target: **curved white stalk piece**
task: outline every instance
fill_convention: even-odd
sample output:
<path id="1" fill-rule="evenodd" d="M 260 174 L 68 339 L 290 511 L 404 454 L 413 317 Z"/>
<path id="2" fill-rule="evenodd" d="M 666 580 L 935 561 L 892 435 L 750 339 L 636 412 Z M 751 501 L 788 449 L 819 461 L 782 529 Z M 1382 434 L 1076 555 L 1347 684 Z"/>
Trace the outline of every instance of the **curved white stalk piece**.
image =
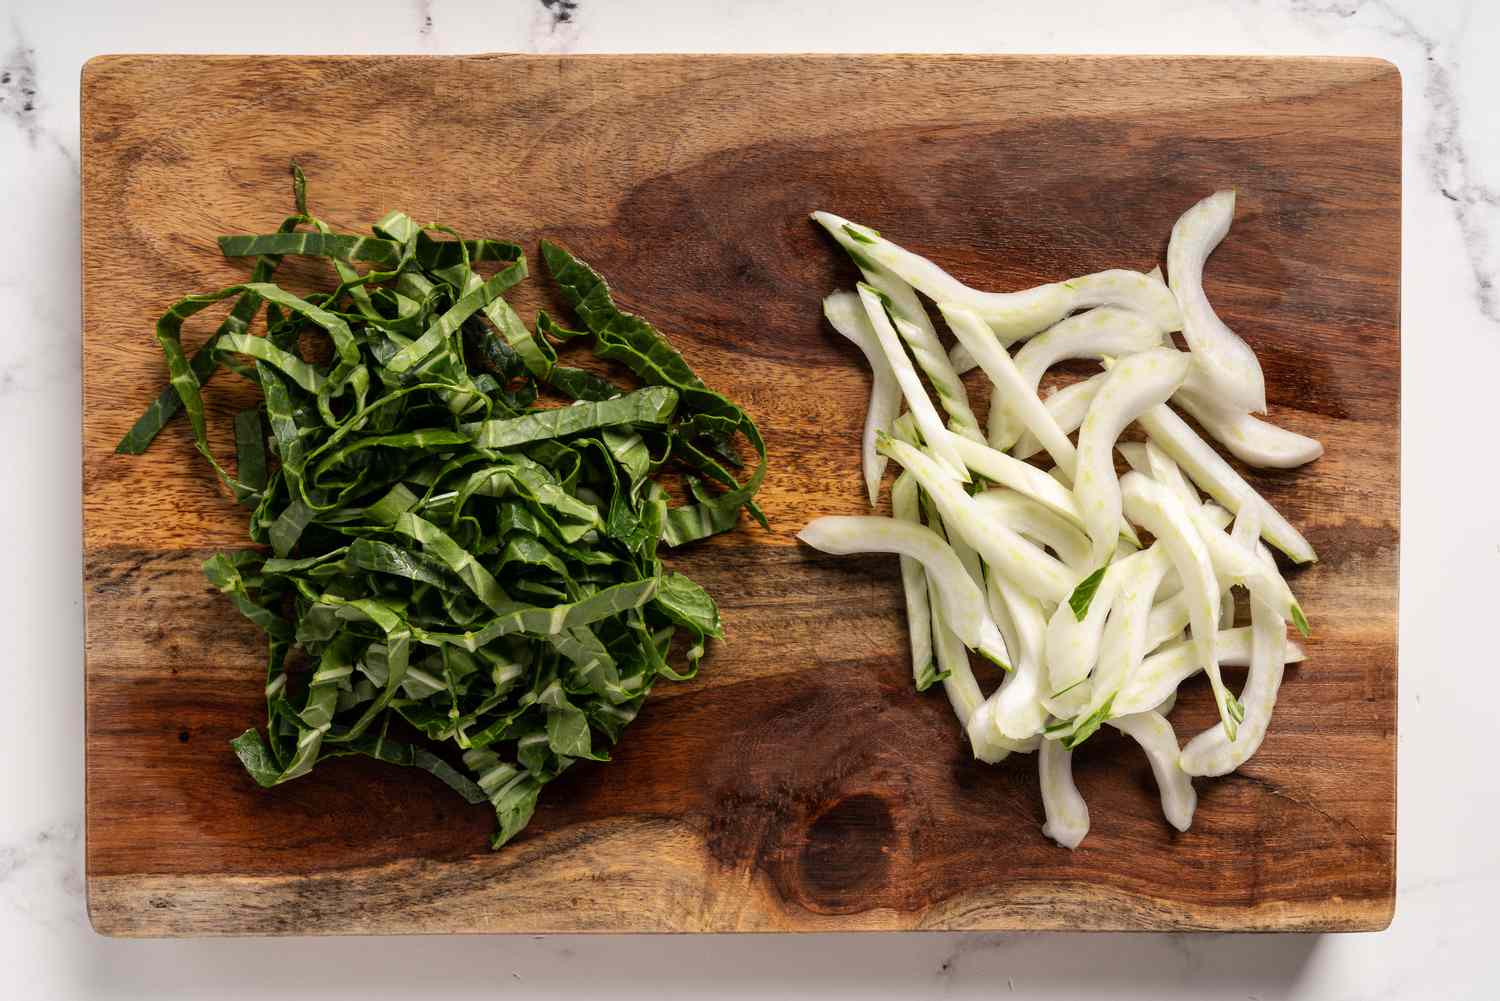
<path id="1" fill-rule="evenodd" d="M 1163 813 L 1168 822 L 1179 831 L 1187 831 L 1198 801 L 1190 777 L 1178 764 L 1179 750 L 1174 730 L 1164 716 L 1155 712 L 1143 712 L 1109 720 L 1110 725 L 1135 739 L 1146 755 L 1158 787 Z"/>
<path id="2" fill-rule="evenodd" d="M 1198 673 L 1202 665 L 1192 640 L 1182 640 L 1163 647 L 1146 658 L 1116 699 L 1113 710 L 1122 714 L 1141 712 L 1155 707 L 1177 690 L 1181 684 Z M 1241 667 L 1251 664 L 1253 627 L 1236 627 L 1218 632 L 1215 641 L 1220 666 Z M 1288 639 L 1285 651 L 1286 663 L 1299 663 L 1305 660 L 1305 650 Z"/>
<path id="3" fill-rule="evenodd" d="M 1042 740 L 1039 756 L 1039 775 L 1045 819 L 1041 832 L 1065 848 L 1074 849 L 1083 839 L 1089 830 L 1089 815 L 1087 806 L 1079 793 L 1073 780 L 1071 765 L 1072 751 L 1064 747 L 1059 740 Z"/>
<path id="4" fill-rule="evenodd" d="M 1183 475 L 1179 466 L 1164 452 L 1148 440 L 1145 445 L 1145 454 L 1151 477 L 1159 483 L 1172 491 L 1184 505 L 1185 509 L 1197 516 L 1204 515 L 1202 497 Z"/>
<path id="5" fill-rule="evenodd" d="M 1032 753 L 1040 747 L 1042 739 L 1040 734 L 1018 741 L 1005 737 L 999 730 L 994 721 L 993 695 L 974 712 L 965 728 L 973 752 L 976 758 L 987 763 L 997 763 L 1012 753 Z"/>
<path id="6" fill-rule="evenodd" d="M 963 482 L 969 481 L 967 471 L 949 444 L 946 429 L 925 390 L 887 314 L 883 300 L 873 287 L 860 283 L 858 293 L 878 342 L 890 365 L 921 434 L 944 467 L 951 467 L 951 475 Z"/>
<path id="7" fill-rule="evenodd" d="M 998 571 L 991 571 L 987 581 L 992 616 L 997 622 L 1008 621 L 1016 641 L 1012 646 L 1015 668 L 989 698 L 995 725 L 1004 736 L 1012 740 L 1023 740 L 1039 735 L 1047 714 L 1041 704 L 1045 683 L 1042 659 L 1045 634 L 1045 620 L 1039 603 L 1006 581 Z"/>
<path id="8" fill-rule="evenodd" d="M 1323 453 L 1323 446 L 1317 440 L 1283 428 L 1241 411 L 1225 411 L 1184 387 L 1173 398 L 1173 402 L 1195 419 L 1209 434 L 1243 462 L 1256 468 L 1295 468 L 1319 458 Z"/>
<path id="9" fill-rule="evenodd" d="M 1130 560 L 1110 610 L 1109 619 L 1103 634 L 1098 664 L 1091 675 L 1092 689 L 1090 701 L 1076 715 L 1073 733 L 1081 739 L 1112 715 L 1113 702 L 1145 657 L 1148 618 L 1152 600 L 1169 567 L 1166 560 Z"/>
<path id="10" fill-rule="evenodd" d="M 1113 552 L 1121 518 L 1120 484 L 1114 469 L 1113 450 L 1120 433 L 1140 414 L 1163 403 L 1185 379 L 1190 360 L 1187 354 L 1162 347 L 1123 358 L 1113 366 L 1090 407 L 1079 433 L 1078 466 L 1073 489 L 1092 544 L 1092 565 L 1101 567 Z"/>
<path id="11" fill-rule="evenodd" d="M 1233 739 L 1238 721 L 1232 699 L 1223 683 L 1214 649 L 1220 601 L 1220 591 L 1209 554 L 1193 518 L 1173 492 L 1138 473 L 1130 472 L 1119 483 L 1126 513 L 1132 521 L 1149 531 L 1166 550 L 1181 579 L 1188 606 L 1190 623 L 1198 656 L 1214 690 L 1215 701 L 1226 732 Z"/>
<path id="12" fill-rule="evenodd" d="M 940 344 L 937 332 L 915 291 L 908 283 L 863 253 L 862 228 L 830 213 L 813 211 L 812 218 L 830 233 L 860 269 L 866 282 L 885 295 L 898 329 L 905 323 L 911 328 L 900 332 L 911 347 L 918 365 L 927 375 L 939 397 L 939 402 L 948 414 L 954 431 L 979 440 L 983 437 L 965 391 Z"/>
<path id="13" fill-rule="evenodd" d="M 851 292 L 836 292 L 823 299 L 824 314 L 833 328 L 861 349 L 872 369 L 874 378 L 863 431 L 862 446 L 863 469 L 869 502 L 874 507 L 878 502 L 880 485 L 888 459 L 875 450 L 875 436 L 877 432 L 889 432 L 899 412 L 902 398 L 900 386 L 872 328 L 858 295 Z"/>
<path id="14" fill-rule="evenodd" d="M 1071 473 L 1076 462 L 1075 450 L 1072 443 L 1057 425 L 1038 396 L 1034 385 L 1028 386 L 1009 354 L 975 312 L 956 303 L 939 301 L 938 307 L 959 341 L 967 347 L 994 386 L 993 398 L 1003 400 L 1019 421 L 1039 439 L 1057 464 L 1066 473 Z"/>
<path id="15" fill-rule="evenodd" d="M 1079 714 L 1092 697 L 1092 686 L 1090 681 L 1086 679 L 1062 692 L 1043 697 L 1041 701 L 1044 709 L 1059 721 L 1059 736 L 1065 735 L 1066 728 L 1070 726 L 1070 721 Z"/>
<path id="16" fill-rule="evenodd" d="M 1272 561 L 1268 564 L 1259 559 L 1254 548 L 1242 545 L 1232 536 L 1215 527 L 1210 513 L 1205 507 L 1199 506 L 1192 510 L 1192 515 L 1210 557 L 1216 576 L 1222 585 L 1242 585 L 1255 597 L 1271 606 L 1278 615 L 1293 622 L 1304 636 L 1309 632 L 1306 618 L 1288 585 Z M 1260 511 L 1251 510 L 1240 516 L 1235 527 L 1236 535 L 1244 536 L 1248 531 L 1241 531 L 1240 521 L 1244 522 L 1246 530 L 1253 527 L 1258 531 Z"/>
<path id="17" fill-rule="evenodd" d="M 799 539 L 818 550 L 835 555 L 890 553 L 909 556 L 920 563 L 948 615 L 947 620 L 966 646 L 979 649 L 985 624 L 999 636 L 986 610 L 983 594 L 966 571 L 950 545 L 935 532 L 921 525 L 886 517 L 868 516 L 825 516 L 813 520 L 798 533 Z"/>
<path id="18" fill-rule="evenodd" d="M 1075 575 L 1063 564 L 1007 527 L 985 517 L 982 510 L 957 482 L 945 475 L 934 459 L 904 442 L 883 436 L 878 440 L 881 450 L 915 476 L 919 484 L 937 503 L 947 529 L 954 532 L 978 552 L 983 559 L 1028 593 L 1046 602 L 1064 601 L 1073 587 Z"/>
<path id="19" fill-rule="evenodd" d="M 984 570 L 978 554 L 957 534 L 947 529 L 936 504 L 930 495 L 920 494 L 920 505 L 926 515 L 928 527 L 947 541 L 972 581 L 983 592 L 986 587 Z M 992 616 L 981 624 L 977 651 L 1008 672 L 1012 670 L 1012 660 L 1008 645 Z M 903 472 L 902 476 L 913 475 L 908 472 Z M 946 621 L 939 615 L 939 622 Z"/>
<path id="20" fill-rule="evenodd" d="M 929 260 L 896 245 L 868 228 L 853 226 L 861 238 L 860 253 L 889 270 L 934 301 L 953 301 L 976 312 L 1006 344 L 1031 336 L 1075 311 L 1098 306 L 1117 306 L 1141 313 L 1164 332 L 1181 329 L 1181 315 L 1171 290 L 1156 277 L 1119 268 L 1014 292 L 983 292 L 967 286 Z"/>
<path id="21" fill-rule="evenodd" d="M 938 672 L 934 664 L 932 620 L 926 575 L 921 562 L 911 556 L 901 555 L 900 562 L 908 626 L 913 676 L 917 691 L 925 691 L 934 681 Z M 891 492 L 893 518 L 913 524 L 920 524 L 919 490 L 915 481 L 909 474 L 902 473 L 893 484 Z"/>
<path id="22" fill-rule="evenodd" d="M 1061 387 L 1042 402 L 1064 433 L 1072 433 L 1081 425 L 1093 400 L 1108 374 L 1101 372 L 1080 381 Z M 1020 459 L 1027 459 L 1042 451 L 1042 446 L 1035 436 L 1026 430 L 1011 448 L 1011 454 Z"/>
<path id="23" fill-rule="evenodd" d="M 952 620 L 952 613 L 944 607 L 942 598 L 929 575 L 929 598 L 935 610 L 933 637 L 938 670 L 945 676 L 942 685 L 961 726 L 966 726 L 974 713 L 984 701 L 984 696 L 972 672 L 964 643 L 949 624 Z"/>
<path id="24" fill-rule="evenodd" d="M 1238 733 L 1232 741 L 1218 728 L 1213 728 L 1194 737 L 1183 750 L 1180 760 L 1182 769 L 1192 775 L 1216 776 L 1226 774 L 1238 768 L 1257 751 L 1265 736 L 1288 659 L 1285 622 L 1270 605 L 1251 595 L 1252 649 L 1249 674 L 1242 696 L 1244 716 Z"/>
<path id="25" fill-rule="evenodd" d="M 956 373 L 961 376 L 976 368 L 978 364 L 974 357 L 962 343 L 957 343 L 949 350 L 949 360 Z"/>
<path id="26" fill-rule="evenodd" d="M 1165 572 L 1171 563 L 1164 546 L 1154 545 L 1147 549 L 1111 563 L 1104 572 L 1083 620 L 1078 620 L 1071 607 L 1064 602 L 1054 611 L 1047 627 L 1045 649 L 1050 695 L 1055 698 L 1071 690 L 1093 670 L 1099 658 L 1106 621 L 1122 589 L 1140 573 Z"/>
<path id="27" fill-rule="evenodd" d="M 1177 693 L 1174 689 L 1153 711 L 1164 717 L 1169 716 L 1175 707 L 1177 699 Z"/>
<path id="28" fill-rule="evenodd" d="M 1051 509 L 1015 490 L 1000 487 L 990 489 L 974 495 L 974 500 L 987 514 L 1038 544 L 1051 548 L 1062 562 L 1081 575 L 1088 571 L 1089 541 L 1080 529 Z"/>
<path id="29" fill-rule="evenodd" d="M 1151 440 L 1175 461 L 1196 485 L 1233 513 L 1238 513 L 1247 503 L 1259 506 L 1262 517 L 1262 537 L 1297 563 L 1316 562 L 1316 553 L 1304 537 L 1242 478 L 1225 460 L 1165 404 L 1140 414 L 1139 422 Z"/>
<path id="30" fill-rule="evenodd" d="M 1081 529 L 1085 524 L 1072 491 L 1047 472 L 982 444 L 953 436 L 949 440 L 969 470 L 992 482 L 1017 491 L 1035 500 Z M 1122 521 L 1122 534 L 1129 529 Z"/>
<path id="31" fill-rule="evenodd" d="M 1067 317 L 1030 340 L 1014 356 L 1015 366 L 1025 384 L 1035 396 L 1043 375 L 1054 365 L 1065 360 L 1119 357 L 1162 346 L 1162 334 L 1158 327 L 1140 314 L 1113 307 L 1102 307 Z M 1027 428 L 1013 408 L 1010 397 L 997 388 L 992 395 L 987 438 L 993 447 L 1009 450 Z"/>
<path id="32" fill-rule="evenodd" d="M 1182 330 L 1192 355 L 1217 401 L 1225 408 L 1263 413 L 1266 409 L 1265 384 L 1261 366 L 1249 346 L 1223 323 L 1210 305 L 1202 285 L 1204 263 L 1228 231 L 1234 214 L 1235 192 L 1227 189 L 1205 198 L 1182 215 L 1173 227 L 1168 247 L 1167 269 L 1170 286 L 1180 309 Z"/>

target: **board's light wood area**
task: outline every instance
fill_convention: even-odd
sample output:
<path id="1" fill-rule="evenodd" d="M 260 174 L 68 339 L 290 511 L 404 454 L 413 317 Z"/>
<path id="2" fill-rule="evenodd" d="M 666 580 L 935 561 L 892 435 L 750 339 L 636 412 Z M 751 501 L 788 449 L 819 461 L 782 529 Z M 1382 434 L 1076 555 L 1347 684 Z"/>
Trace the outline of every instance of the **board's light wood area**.
<path id="1" fill-rule="evenodd" d="M 83 92 L 84 422 L 88 895 L 96 928 L 130 935 L 348 932 L 978 928 L 1367 929 L 1386 925 L 1394 902 L 1400 120 L 1398 72 L 1386 62 L 1310 58 L 667 57 L 108 57 L 85 67 Z M 694 684 L 662 686 L 606 768 L 579 767 L 548 789 L 530 830 L 499 854 L 485 847 L 493 820 L 421 774 L 345 760 L 269 793 L 245 777 L 225 741 L 262 717 L 260 638 L 200 576 L 202 558 L 243 541 L 243 514 L 219 492 L 178 423 L 142 458 L 115 456 L 111 448 L 165 378 L 151 324 L 174 297 L 239 280 L 245 269 L 216 254 L 215 234 L 270 230 L 288 209 L 286 166 L 295 157 L 308 171 L 315 210 L 346 228 L 396 206 L 476 235 L 561 239 L 610 277 L 623 301 L 655 319 L 710 383 L 744 402 L 764 428 L 773 464 L 762 499 L 774 531 L 749 527 L 673 558 L 720 597 L 730 634 Z M 986 766 L 969 759 L 941 693 L 912 694 L 894 561 L 821 557 L 796 546 L 793 533 L 813 515 L 863 510 L 858 442 L 868 378 L 856 354 L 820 322 L 819 298 L 855 275 L 805 217 L 820 206 L 876 226 L 977 284 L 1010 289 L 1109 267 L 1151 268 L 1179 211 L 1226 184 L 1240 189 L 1235 228 L 1207 268 L 1211 301 L 1261 355 L 1275 420 L 1323 440 L 1328 454 L 1305 472 L 1251 477 L 1309 536 L 1323 560 L 1294 579 L 1315 630 L 1305 666 L 1290 670 L 1265 746 L 1240 775 L 1202 783 L 1194 828 L 1179 836 L 1162 821 L 1145 759 L 1110 734 L 1094 737 L 1077 762 L 1094 829 L 1075 853 L 1042 839 L 1033 758 Z M 1191 689 L 1175 718 L 1183 739 L 1212 720 L 1207 690 Z M 225 412 L 248 395 L 226 375 L 208 393 Z M 547 300 L 540 280 L 517 296 L 524 313 Z"/>

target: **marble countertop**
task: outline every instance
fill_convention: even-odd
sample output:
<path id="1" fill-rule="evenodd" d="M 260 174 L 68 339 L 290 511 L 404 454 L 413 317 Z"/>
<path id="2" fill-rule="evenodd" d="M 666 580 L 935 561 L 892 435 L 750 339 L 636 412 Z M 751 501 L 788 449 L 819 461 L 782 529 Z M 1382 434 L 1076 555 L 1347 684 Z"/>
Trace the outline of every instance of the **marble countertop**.
<path id="1" fill-rule="evenodd" d="M 1487 761 L 1483 679 L 1494 669 L 1476 627 L 1489 619 L 1500 560 L 1500 465 L 1485 439 L 1500 356 L 1500 133 L 1482 122 L 1500 82 L 1500 4 L 1468 0 L 1134 0 L 1128 7 L 1104 0 L 927 1 L 885 9 L 866 0 L 430 0 L 320 4 L 274 0 L 229 7 L 194 3 L 124 4 L 99 0 L 13 0 L 0 24 L 0 180 L 12 242 L 0 283 L 0 453 L 8 476 L 0 497 L 0 548 L 10 569 L 0 581 L 14 640 L 0 716 L 0 970 L 27 998 L 406 997 L 438 991 L 445 997 L 835 997 L 1000 996 L 1007 997 L 1420 999 L 1492 996 L 1494 962 L 1486 902 L 1500 880 L 1500 850 L 1487 826 L 1500 820 Z M 1403 462 L 1400 725 L 1399 900 L 1390 931 L 1356 936 L 1020 935 L 719 936 L 114 941 L 89 930 L 82 897 L 82 637 L 80 592 L 78 79 L 83 60 L 106 51 L 451 52 L 512 51 L 892 51 L 1329 53 L 1385 56 L 1402 68 L 1405 107 Z M 1461 510 L 1444 503 L 1443 481 L 1487 500 Z"/>

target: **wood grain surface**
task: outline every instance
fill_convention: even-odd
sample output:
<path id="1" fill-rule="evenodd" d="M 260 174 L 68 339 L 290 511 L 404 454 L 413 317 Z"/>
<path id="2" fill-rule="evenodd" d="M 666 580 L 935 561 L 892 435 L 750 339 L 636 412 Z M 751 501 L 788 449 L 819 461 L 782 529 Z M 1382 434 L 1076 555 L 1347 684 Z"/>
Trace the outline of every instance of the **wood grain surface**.
<path id="1" fill-rule="evenodd" d="M 124 935 L 571 930 L 1128 929 L 1375 929 L 1388 923 L 1394 903 L 1399 402 L 1400 84 L 1396 68 L 1379 60 L 999 57 L 128 57 L 94 59 L 83 74 L 84 448 L 88 901 L 96 929 Z M 766 433 L 772 466 L 762 497 L 772 531 L 750 526 L 670 557 L 719 596 L 729 634 L 694 683 L 661 685 L 606 767 L 581 764 L 547 789 L 529 830 L 501 853 L 486 848 L 494 818 L 422 774 L 346 758 L 269 792 L 242 772 L 226 741 L 261 719 L 262 640 L 203 579 L 198 566 L 213 550 L 244 544 L 244 516 L 216 486 L 178 421 L 143 458 L 113 455 L 114 444 L 165 379 L 151 324 L 172 299 L 242 279 L 244 265 L 218 256 L 217 233 L 269 231 L 289 209 L 287 162 L 307 168 L 315 212 L 350 230 L 395 207 L 473 235 L 562 240 L 609 276 L 623 303 L 655 320 L 709 383 L 744 402 Z M 1307 470 L 1250 477 L 1308 535 L 1323 559 L 1293 580 L 1314 627 L 1306 664 L 1289 671 L 1265 746 L 1238 775 L 1198 783 L 1201 804 L 1187 834 L 1164 824 L 1145 758 L 1111 734 L 1091 739 L 1076 766 L 1094 827 L 1072 853 L 1045 839 L 1033 756 L 987 766 L 970 759 L 942 693 L 912 692 L 894 561 L 828 558 L 799 547 L 793 535 L 812 516 L 863 510 L 858 441 L 869 378 L 857 355 L 820 321 L 819 298 L 856 275 L 806 217 L 819 206 L 871 224 L 977 285 L 1007 290 L 1110 267 L 1148 269 L 1162 259 L 1171 222 L 1200 196 L 1232 184 L 1240 193 L 1234 228 L 1207 268 L 1210 299 L 1260 353 L 1275 421 L 1322 439 L 1328 453 Z M 1184 740 L 1212 720 L 1206 685 L 1187 687 L 1174 720 Z M 249 386 L 223 375 L 207 393 L 221 417 L 248 400 Z M 514 297 L 524 315 L 549 300 L 541 279 Z"/>

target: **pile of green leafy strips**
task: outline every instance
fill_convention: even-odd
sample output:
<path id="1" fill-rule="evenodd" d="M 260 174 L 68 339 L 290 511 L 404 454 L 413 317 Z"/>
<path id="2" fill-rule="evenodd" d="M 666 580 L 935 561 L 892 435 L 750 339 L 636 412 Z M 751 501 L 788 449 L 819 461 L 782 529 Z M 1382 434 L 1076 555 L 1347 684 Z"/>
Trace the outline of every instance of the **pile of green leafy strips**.
<path id="1" fill-rule="evenodd" d="M 247 771 L 263 787 L 298 778 L 326 758 L 357 754 L 427 770 L 473 803 L 491 802 L 498 816 L 497 848 L 527 825 L 542 787 L 579 759 L 603 761 L 660 676 L 679 681 L 694 675 L 708 637 L 722 637 L 718 606 L 697 583 L 663 569 L 657 543 L 676 546 L 733 528 L 742 507 L 766 524 L 753 499 L 765 473 L 765 449 L 757 427 L 740 407 L 708 388 L 649 322 L 617 309 L 602 278 L 559 246 L 542 241 L 542 259 L 584 330 L 567 329 L 540 313 L 533 334 L 502 296 L 528 273 L 520 246 L 487 239 L 467 240 L 394 211 L 373 225 L 373 237 L 335 233 L 306 210 L 304 177 L 293 165 L 296 211 L 273 235 L 220 237 L 225 256 L 256 258 L 249 282 L 179 300 L 156 324 L 172 381 L 117 448 L 140 454 L 179 408 L 186 411 L 199 450 L 250 515 L 249 534 L 264 549 L 214 555 L 204 572 L 269 639 L 266 741 L 252 728 L 231 743 Z M 222 365 L 260 385 L 262 404 L 235 417 L 238 464 L 232 476 L 209 450 L 200 386 Z M 270 282 L 285 254 L 326 258 L 338 275 L 334 291 L 300 298 Z M 627 367 L 644 386 L 630 392 L 589 371 L 560 364 L 554 342 L 590 343 L 596 356 Z M 187 317 L 229 299 L 233 308 L 208 342 L 189 359 L 179 339 Z M 655 477 L 669 462 L 685 471 L 691 502 L 672 507 Z M 759 453 L 754 473 L 739 483 L 738 435 Z M 426 748 L 387 733 L 395 715 L 433 744 Z M 304 356 L 308 333 L 326 335 L 327 362 Z M 677 632 L 689 641 L 681 673 L 667 662 Z M 264 304 L 266 336 L 248 329 Z M 546 390 L 572 405 L 538 406 Z M 433 752 L 451 740 L 453 763 Z"/>

